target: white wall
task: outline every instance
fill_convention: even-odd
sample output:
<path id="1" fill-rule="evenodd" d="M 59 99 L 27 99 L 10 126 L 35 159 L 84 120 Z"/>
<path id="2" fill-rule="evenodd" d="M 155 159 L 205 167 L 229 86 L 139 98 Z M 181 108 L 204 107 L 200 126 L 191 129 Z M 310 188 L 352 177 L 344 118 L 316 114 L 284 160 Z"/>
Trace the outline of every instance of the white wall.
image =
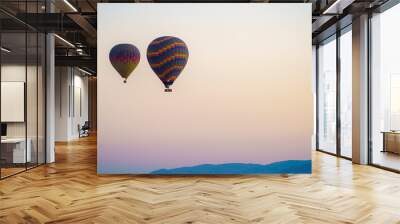
<path id="1" fill-rule="evenodd" d="M 69 132 L 69 125 L 68 121 L 69 113 L 69 86 L 70 82 L 69 67 L 56 67 L 55 72 L 55 130 L 55 141 L 67 141 L 69 138 L 68 134 Z"/>
<path id="2" fill-rule="evenodd" d="M 84 122 L 88 120 L 88 78 L 76 68 L 68 67 L 56 67 L 55 96 L 55 141 L 67 141 L 79 138 L 78 128 L 78 124 L 83 125 Z M 79 105 L 82 105 L 81 112 L 80 114 Z"/>
<path id="3" fill-rule="evenodd" d="M 1 74 L 2 78 L 1 76 L 2 81 L 18 81 L 25 82 L 25 76 L 26 72 L 25 69 L 26 69 L 25 65 L 20 65 L 16 64 L 12 65 L 11 64 L 9 65 L 2 65 L 1 68 L 2 69 Z M 25 123 L 23 122 L 14 122 L 10 123 L 7 123 L 7 137 L 25 137 Z M 33 67 L 27 67 L 28 71 L 32 71 Z"/>
<path id="4" fill-rule="evenodd" d="M 26 79 L 26 71 L 27 71 L 29 83 L 30 86 L 34 85 L 35 87 L 36 82 L 32 83 L 33 79 L 30 77 L 33 73 L 36 77 L 36 67 L 32 66 L 25 67 L 25 63 L 24 65 L 12 64 L 7 65 L 2 65 L 1 70 L 2 68 L 1 75 L 1 81 L 6 81 L 4 82 L 11 81 L 26 82 L 25 77 Z M 25 122 L 8 122 L 7 129 L 7 133 L 8 137 L 25 137 Z M 29 98 L 36 98 L 36 88 L 27 88 L 28 92 L 27 95 L 28 97 L 27 101 L 30 102 L 35 101 Z M 28 113 L 28 123 L 33 121 L 36 123 L 36 113 Z M 36 103 L 30 105 L 30 111 L 36 110 Z M 32 126 L 32 130 L 36 130 L 36 124 L 32 124 L 28 124 L 28 128 Z M 28 129 L 28 134 L 31 133 Z"/>
<path id="5" fill-rule="evenodd" d="M 1 67 L 1 81 L 12 81 L 25 82 L 27 94 L 26 102 L 26 106 L 27 120 L 26 122 L 7 122 L 7 137 L 12 138 L 19 138 L 27 136 L 31 140 L 32 158 L 35 158 L 33 161 L 35 162 L 36 156 L 37 149 L 39 149 L 39 162 L 44 163 L 44 148 L 45 142 L 44 136 L 45 132 L 44 127 L 45 122 L 44 113 L 44 75 L 41 67 L 31 66 L 25 66 L 25 64 L 3 64 Z"/>
<path id="6" fill-rule="evenodd" d="M 78 75 L 76 69 L 75 71 L 73 87 L 74 85 L 74 96 L 72 96 L 74 100 L 73 104 L 74 106 L 72 109 L 73 114 L 72 112 L 71 127 L 72 127 L 71 132 L 72 138 L 76 138 L 79 137 L 79 133 L 77 128 L 78 124 L 81 126 L 83 125 L 85 121 L 88 121 L 88 77 L 86 76 L 82 76 L 82 72 L 81 74 L 78 70 Z"/>

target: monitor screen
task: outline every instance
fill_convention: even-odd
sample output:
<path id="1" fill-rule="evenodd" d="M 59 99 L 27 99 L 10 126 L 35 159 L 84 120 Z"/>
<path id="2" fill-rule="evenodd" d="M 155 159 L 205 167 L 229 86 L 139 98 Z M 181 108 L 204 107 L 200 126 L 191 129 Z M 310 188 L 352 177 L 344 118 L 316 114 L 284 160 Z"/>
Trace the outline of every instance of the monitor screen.
<path id="1" fill-rule="evenodd" d="M 7 136 L 7 124 L 5 123 L 1 123 L 1 136 Z"/>

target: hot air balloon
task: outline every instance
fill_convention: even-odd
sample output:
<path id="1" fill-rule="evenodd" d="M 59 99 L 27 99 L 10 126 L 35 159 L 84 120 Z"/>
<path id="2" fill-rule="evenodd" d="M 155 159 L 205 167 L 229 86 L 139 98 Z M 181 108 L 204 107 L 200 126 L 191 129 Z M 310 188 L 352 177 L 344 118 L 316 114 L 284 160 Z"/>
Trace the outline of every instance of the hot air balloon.
<path id="1" fill-rule="evenodd" d="M 116 44 L 111 50 L 109 54 L 109 59 L 114 68 L 117 70 L 120 75 L 124 80 L 125 84 L 128 77 L 129 77 L 132 72 L 137 66 L 140 60 L 140 53 L 139 51 L 134 45 L 130 44 Z"/>
<path id="2" fill-rule="evenodd" d="M 173 84 L 184 68 L 187 62 L 189 55 L 188 49 L 185 43 L 180 39 L 176 37 L 170 36 L 165 36 L 154 39 L 149 45 L 147 51 L 147 58 L 150 65 L 152 69 L 157 75 L 164 85 L 165 87 L 165 92 L 170 92 L 172 91 L 169 87 Z"/>

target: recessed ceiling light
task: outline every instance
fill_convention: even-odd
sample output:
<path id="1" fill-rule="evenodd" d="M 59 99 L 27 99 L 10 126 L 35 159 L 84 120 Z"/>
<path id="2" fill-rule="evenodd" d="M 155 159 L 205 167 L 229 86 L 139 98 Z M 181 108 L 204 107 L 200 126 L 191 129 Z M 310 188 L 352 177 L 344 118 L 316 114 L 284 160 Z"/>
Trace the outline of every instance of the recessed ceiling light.
<path id="1" fill-rule="evenodd" d="M 356 0 L 337 0 L 327 8 L 322 14 L 342 14 L 344 9 L 353 3 Z"/>
<path id="2" fill-rule="evenodd" d="M 75 48 L 75 45 L 74 45 L 70 42 L 60 36 L 56 34 L 53 35 L 63 42 L 73 48 Z"/>
<path id="3" fill-rule="evenodd" d="M 0 47 L 1 51 L 8 53 L 9 53 L 12 51 L 4 47 L 1 47 L 1 49 Z"/>
<path id="4" fill-rule="evenodd" d="M 90 76 L 94 75 L 93 74 L 85 70 L 78 67 L 78 70 Z"/>
<path id="5" fill-rule="evenodd" d="M 78 12 L 78 10 L 67 0 L 63 0 L 65 4 L 67 4 L 74 12 Z"/>

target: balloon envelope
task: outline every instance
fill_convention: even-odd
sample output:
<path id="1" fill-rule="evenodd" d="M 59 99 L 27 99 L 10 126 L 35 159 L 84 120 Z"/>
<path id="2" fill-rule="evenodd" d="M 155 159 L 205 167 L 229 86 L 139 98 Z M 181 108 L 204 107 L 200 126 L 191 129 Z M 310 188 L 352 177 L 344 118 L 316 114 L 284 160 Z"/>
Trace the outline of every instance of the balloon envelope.
<path id="1" fill-rule="evenodd" d="M 163 83 L 167 89 L 165 90 L 170 92 L 169 86 L 173 84 L 184 68 L 187 62 L 189 56 L 189 52 L 187 47 L 185 43 L 180 39 L 176 37 L 168 36 L 164 36 L 156 39 L 151 42 L 148 47 L 147 52 L 147 58 L 150 65 L 152 69 Z"/>
<path id="2" fill-rule="evenodd" d="M 125 83 L 127 81 L 126 80 L 132 72 L 137 66 L 140 60 L 140 53 L 139 51 L 134 45 L 130 44 L 119 44 L 114 46 L 111 50 L 109 54 L 109 58 L 111 63 L 113 66 L 118 72 L 124 80 Z"/>

